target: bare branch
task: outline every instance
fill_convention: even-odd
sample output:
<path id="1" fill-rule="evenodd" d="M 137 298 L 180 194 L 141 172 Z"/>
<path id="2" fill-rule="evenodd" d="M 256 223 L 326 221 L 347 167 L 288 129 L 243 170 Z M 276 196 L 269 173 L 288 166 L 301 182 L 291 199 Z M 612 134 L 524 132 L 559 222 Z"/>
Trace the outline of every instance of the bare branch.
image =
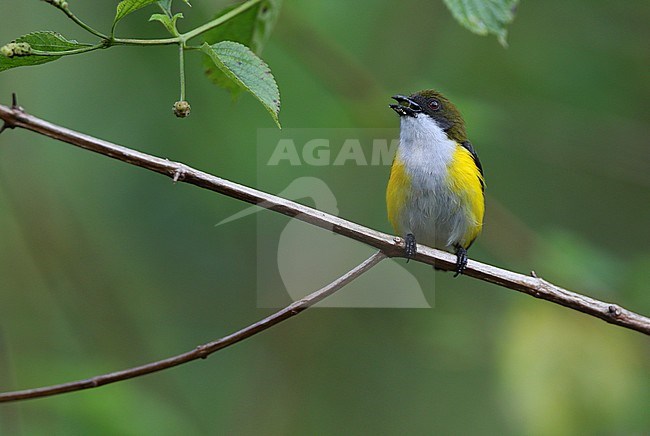
<path id="1" fill-rule="evenodd" d="M 188 352 L 137 367 L 67 383 L 0 394 L 0 402 L 6 402 L 50 396 L 63 393 L 88 389 L 152 373 L 177 366 L 194 360 L 207 358 L 210 354 L 232 345 L 261 332 L 300 313 L 315 304 L 330 296 L 375 266 L 386 257 L 382 252 L 378 251 L 348 272 L 324 287 L 318 290 L 263 319 L 231 334 L 212 342 L 201 345 Z"/>
<path id="2" fill-rule="evenodd" d="M 380 249 L 389 257 L 402 257 L 404 250 L 404 242 L 401 238 L 377 231 L 292 201 L 226 180 L 190 167 L 184 164 L 163 159 L 124 147 L 58 126 L 28 114 L 19 106 L 8 107 L 0 104 L 0 117 L 8 126 L 23 128 L 134 165 L 169 176 L 175 181 L 181 181 L 207 189 L 293 217 Z M 534 296 L 602 319 L 611 323 L 650 335 L 650 318 L 627 310 L 615 304 L 604 302 L 558 287 L 535 276 L 527 276 L 475 261 L 470 260 L 463 274 Z M 456 257 L 452 254 L 418 244 L 415 260 L 433 265 L 442 270 L 454 270 Z"/>
<path id="3" fill-rule="evenodd" d="M 299 219 L 377 248 L 386 256 L 401 257 L 404 251 L 404 242 L 401 238 L 377 231 L 289 200 L 226 180 L 179 163 L 146 154 L 55 125 L 26 113 L 19 106 L 9 107 L 0 104 L 0 117 L 9 128 L 19 127 L 134 165 L 168 176 L 174 180 L 192 184 Z M 608 303 L 558 287 L 534 275 L 528 276 L 475 261 L 470 260 L 463 274 L 570 308 L 601 319 L 609 323 L 650 335 L 650 318 L 625 309 L 616 304 Z M 198 357 L 204 357 L 213 352 L 258 332 L 257 328 L 262 324 L 261 331 L 289 317 L 285 312 L 300 311 L 310 305 L 298 309 L 292 305 L 273 315 L 234 334 L 207 345 L 209 352 L 202 346 L 193 351 L 166 360 L 107 375 L 57 386 L 0 395 L 0 401 L 30 398 L 92 387 L 156 371 L 177 365 L 196 358 L 193 353 L 198 353 Z M 454 270 L 456 259 L 453 254 L 418 245 L 415 260 L 432 265 L 444 270 Z M 368 268 L 381 259 L 373 257 L 357 268 L 369 263 Z"/>

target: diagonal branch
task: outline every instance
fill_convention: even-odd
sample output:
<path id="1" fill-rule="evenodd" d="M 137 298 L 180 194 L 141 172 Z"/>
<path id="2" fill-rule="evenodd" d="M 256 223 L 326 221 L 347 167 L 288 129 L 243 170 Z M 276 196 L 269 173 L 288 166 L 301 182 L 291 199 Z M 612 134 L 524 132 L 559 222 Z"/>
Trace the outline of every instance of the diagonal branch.
<path id="1" fill-rule="evenodd" d="M 134 165 L 171 177 L 175 181 L 181 181 L 207 189 L 290 216 L 377 248 L 386 256 L 403 257 L 404 242 L 401 238 L 377 231 L 286 199 L 229 181 L 182 164 L 143 153 L 55 125 L 26 113 L 14 103 L 11 108 L 0 104 L 0 116 L 6 128 L 22 128 Z M 475 261 L 470 260 L 463 274 L 570 308 L 601 319 L 609 323 L 650 335 L 650 318 L 623 308 L 616 304 L 605 302 L 558 287 L 534 275 L 528 276 Z M 444 270 L 453 270 L 456 262 L 455 255 L 418 244 L 415 260 L 432 265 Z M 126 373 L 128 378 L 162 369 L 149 369 L 154 363 L 130 370 L 114 373 L 118 375 Z M 83 388 L 105 383 L 101 377 L 73 383 L 81 384 Z M 185 354 L 162 362 L 171 367 L 186 361 Z M 67 384 L 61 390 L 44 394 L 48 395 L 71 390 Z M 0 400 L 8 397 L 9 393 L 0 395 Z M 21 398 L 33 398 L 25 395 L 23 390 Z M 267 328 L 285 317 L 268 324 Z M 227 343 L 217 349 L 231 345 Z M 255 324 L 243 330 L 254 328 Z M 120 380 L 114 378 L 107 382 Z"/>
<path id="2" fill-rule="evenodd" d="M 259 321 L 210 343 L 198 346 L 191 351 L 162 360 L 124 370 L 67 383 L 38 388 L 12 392 L 0 393 L 0 402 L 6 402 L 37 398 L 98 387 L 104 385 L 148 374 L 170 368 L 198 359 L 204 359 L 215 352 L 248 338 L 300 313 L 315 304 L 333 294 L 366 272 L 387 257 L 379 251 L 348 272 L 324 287 L 295 302 L 275 313 Z"/>
<path id="3" fill-rule="evenodd" d="M 182 164 L 153 156 L 80 133 L 51 123 L 26 113 L 22 108 L 14 104 L 11 108 L 0 104 L 0 117 L 8 128 L 22 128 L 134 165 L 171 177 L 175 181 L 185 182 L 207 189 L 296 218 L 382 250 L 388 256 L 403 257 L 404 242 L 401 238 L 377 231 L 292 201 L 223 179 Z M 617 325 L 650 335 L 650 318 L 627 310 L 618 305 L 597 300 L 556 286 L 534 275 L 528 276 L 475 261 L 469 260 L 463 274 L 521 292 L 579 311 Z M 455 268 L 456 257 L 452 254 L 418 244 L 415 260 L 449 271 Z"/>

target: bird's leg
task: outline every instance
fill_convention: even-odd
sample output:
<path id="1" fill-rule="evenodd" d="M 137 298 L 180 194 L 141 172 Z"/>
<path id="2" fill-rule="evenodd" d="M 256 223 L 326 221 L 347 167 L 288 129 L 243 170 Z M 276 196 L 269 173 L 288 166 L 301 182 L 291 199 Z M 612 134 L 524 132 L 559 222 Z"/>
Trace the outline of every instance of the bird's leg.
<path id="1" fill-rule="evenodd" d="M 405 240 L 405 255 L 407 259 L 407 264 L 409 260 L 415 256 L 417 248 L 415 237 L 413 234 L 410 233 L 406 235 Z"/>
<path id="2" fill-rule="evenodd" d="M 466 249 L 458 245 L 456 253 L 457 259 L 454 278 L 463 272 L 467 265 L 468 260 L 467 251 Z"/>

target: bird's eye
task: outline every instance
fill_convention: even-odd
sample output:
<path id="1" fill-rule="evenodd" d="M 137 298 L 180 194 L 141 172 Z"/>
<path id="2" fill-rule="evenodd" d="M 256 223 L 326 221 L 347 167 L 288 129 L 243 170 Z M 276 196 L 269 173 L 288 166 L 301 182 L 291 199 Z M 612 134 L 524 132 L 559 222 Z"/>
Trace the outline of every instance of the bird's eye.
<path id="1" fill-rule="evenodd" d="M 429 108 L 434 111 L 436 111 L 440 109 L 441 105 L 439 101 L 435 99 L 433 99 L 428 102 L 428 104 Z"/>

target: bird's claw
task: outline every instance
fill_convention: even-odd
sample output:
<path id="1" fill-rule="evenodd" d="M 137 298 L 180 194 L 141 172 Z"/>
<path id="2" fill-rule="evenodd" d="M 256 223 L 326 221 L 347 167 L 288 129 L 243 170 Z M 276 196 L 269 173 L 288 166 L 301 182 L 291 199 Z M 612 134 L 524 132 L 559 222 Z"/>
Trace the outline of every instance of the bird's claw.
<path id="1" fill-rule="evenodd" d="M 457 260 L 456 264 L 454 277 L 456 277 L 464 271 L 467 265 L 468 260 L 467 251 L 464 247 L 457 247 L 456 256 L 457 256 Z"/>
<path id="2" fill-rule="evenodd" d="M 412 258 L 414 258 L 417 250 L 417 246 L 415 238 L 416 237 L 412 234 L 410 233 L 406 235 L 405 240 L 405 255 L 407 259 L 407 263 Z"/>

